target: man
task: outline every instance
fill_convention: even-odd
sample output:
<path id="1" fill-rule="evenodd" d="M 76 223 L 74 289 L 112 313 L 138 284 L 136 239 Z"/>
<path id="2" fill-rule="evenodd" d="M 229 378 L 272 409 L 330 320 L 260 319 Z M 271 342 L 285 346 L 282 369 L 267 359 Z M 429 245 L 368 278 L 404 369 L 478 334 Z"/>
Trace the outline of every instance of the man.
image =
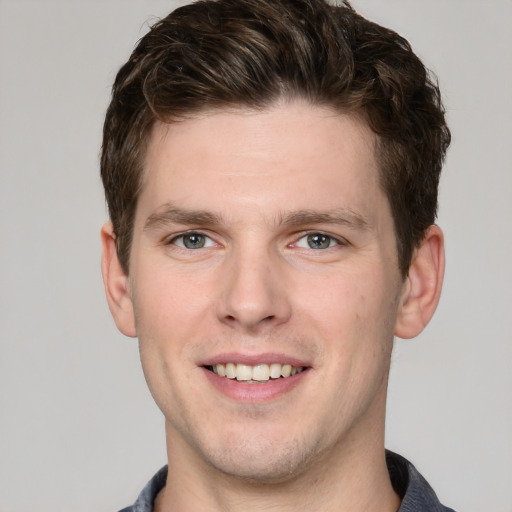
<path id="1" fill-rule="evenodd" d="M 340 511 L 447 511 L 410 462 L 383 449 L 386 391 L 394 335 L 408 339 L 420 333 L 434 313 L 440 294 L 444 265 L 443 234 L 435 223 L 439 174 L 450 137 L 437 87 L 406 41 L 395 33 L 361 18 L 346 4 L 334 8 L 321 0 L 221 0 L 201 2 L 180 8 L 156 24 L 140 42 L 117 76 L 105 123 L 101 167 L 111 220 L 102 230 L 104 280 L 109 305 L 118 328 L 126 335 L 139 338 L 142 365 L 152 395 L 165 416 L 168 462 L 127 511 L 307 510 Z"/>

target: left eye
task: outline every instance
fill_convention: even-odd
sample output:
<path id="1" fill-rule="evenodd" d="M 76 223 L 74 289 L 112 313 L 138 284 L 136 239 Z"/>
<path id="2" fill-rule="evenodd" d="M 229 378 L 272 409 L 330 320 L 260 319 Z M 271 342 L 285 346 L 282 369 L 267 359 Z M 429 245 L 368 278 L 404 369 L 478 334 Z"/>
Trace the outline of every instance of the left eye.
<path id="1" fill-rule="evenodd" d="M 298 247 L 318 250 L 326 249 L 339 245 L 339 241 L 331 236 L 321 233 L 313 233 L 302 237 L 294 244 Z"/>
<path id="2" fill-rule="evenodd" d="M 200 249 L 208 247 L 213 247 L 215 244 L 212 239 L 205 235 L 200 233 L 192 232 L 178 236 L 170 242 L 179 247 L 187 249 Z"/>

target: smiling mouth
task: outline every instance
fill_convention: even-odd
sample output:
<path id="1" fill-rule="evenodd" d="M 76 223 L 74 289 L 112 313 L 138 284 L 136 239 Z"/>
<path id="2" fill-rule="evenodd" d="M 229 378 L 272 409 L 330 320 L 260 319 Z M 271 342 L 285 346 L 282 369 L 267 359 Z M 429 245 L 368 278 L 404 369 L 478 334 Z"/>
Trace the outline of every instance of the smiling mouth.
<path id="1" fill-rule="evenodd" d="M 231 363 L 217 364 L 211 366 L 205 366 L 205 368 L 220 376 L 233 380 L 242 381 L 246 383 L 261 383 L 273 380 L 287 378 L 291 377 L 306 370 L 303 366 L 298 367 L 287 364 L 279 364 L 279 363 L 251 365 Z"/>

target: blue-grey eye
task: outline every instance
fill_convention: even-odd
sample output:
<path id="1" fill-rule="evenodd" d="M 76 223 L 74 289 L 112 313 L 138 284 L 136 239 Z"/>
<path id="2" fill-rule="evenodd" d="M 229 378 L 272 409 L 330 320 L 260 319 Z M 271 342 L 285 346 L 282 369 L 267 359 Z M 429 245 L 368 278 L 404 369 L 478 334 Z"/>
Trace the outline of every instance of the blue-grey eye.
<path id="1" fill-rule="evenodd" d="M 296 247 L 307 248 L 315 250 L 327 249 L 340 244 L 335 238 L 326 234 L 320 233 L 312 233 L 302 237 L 297 241 L 295 245 Z"/>
<path id="2" fill-rule="evenodd" d="M 307 240 L 308 246 L 312 249 L 326 249 L 331 246 L 332 238 L 329 236 L 322 234 L 313 234 L 307 236 Z"/>
<path id="3" fill-rule="evenodd" d="M 172 243 L 179 247 L 187 249 L 201 249 L 207 247 L 211 247 L 215 245 L 213 241 L 207 236 L 200 233 L 195 232 L 191 232 L 179 236 L 174 239 Z"/>
<path id="4" fill-rule="evenodd" d="M 204 236 L 200 234 L 194 233 L 195 234 L 184 235 L 183 238 L 183 243 L 186 248 L 191 249 L 203 248 L 205 245 L 205 238 Z"/>

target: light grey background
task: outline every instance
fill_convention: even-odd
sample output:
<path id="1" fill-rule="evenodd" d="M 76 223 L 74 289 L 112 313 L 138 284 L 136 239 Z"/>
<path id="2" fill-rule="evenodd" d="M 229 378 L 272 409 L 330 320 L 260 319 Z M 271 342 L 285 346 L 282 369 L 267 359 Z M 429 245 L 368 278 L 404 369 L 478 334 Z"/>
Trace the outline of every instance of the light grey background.
<path id="1" fill-rule="evenodd" d="M 177 2 L 154 0 L 0 0 L 0 512 L 114 511 L 132 502 L 145 482 L 165 461 L 163 421 L 146 388 L 139 365 L 136 342 L 118 335 L 108 312 L 101 284 L 99 229 L 106 216 L 97 168 L 102 121 L 115 72 L 129 54 L 136 40 L 146 31 L 148 17 L 165 15 Z M 397 342 L 393 363 L 388 413 L 387 446 L 409 457 L 421 470 L 445 502 L 463 512 L 512 512 L 512 227 L 512 100 L 512 2 L 508 0 L 358 0 L 353 3 L 364 14 L 403 33 L 440 79 L 454 136 L 441 187 L 440 223 L 447 238 L 447 273 L 442 300 L 434 321 L 417 341 Z"/>

